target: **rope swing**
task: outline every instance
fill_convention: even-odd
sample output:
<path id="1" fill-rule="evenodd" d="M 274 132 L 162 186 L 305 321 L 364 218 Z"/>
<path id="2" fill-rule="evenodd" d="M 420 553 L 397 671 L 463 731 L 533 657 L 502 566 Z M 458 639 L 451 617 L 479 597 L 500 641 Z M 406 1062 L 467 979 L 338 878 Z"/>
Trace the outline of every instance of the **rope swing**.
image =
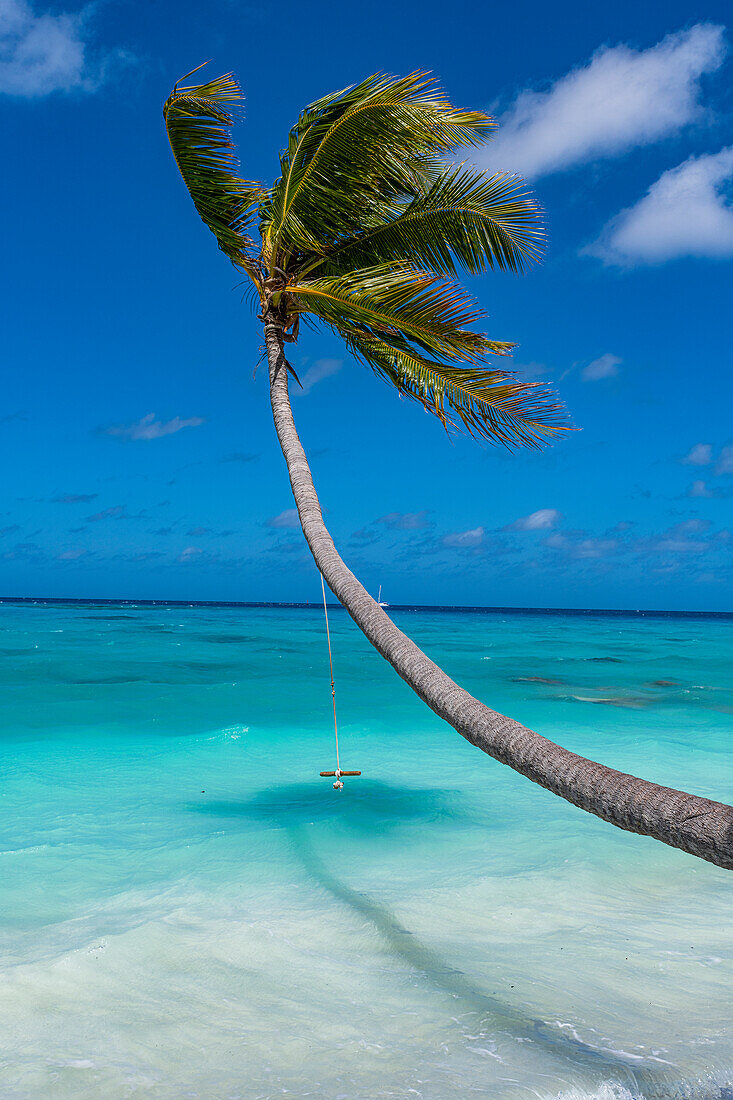
<path id="1" fill-rule="evenodd" d="M 361 776 L 361 771 L 341 771 L 340 766 L 337 718 L 335 696 L 335 687 L 329 624 L 324 579 L 321 573 L 322 593 L 329 658 L 334 727 L 336 762 L 336 771 L 320 771 L 320 777 L 334 777 L 333 790 L 342 790 L 344 786 L 340 776 Z"/>

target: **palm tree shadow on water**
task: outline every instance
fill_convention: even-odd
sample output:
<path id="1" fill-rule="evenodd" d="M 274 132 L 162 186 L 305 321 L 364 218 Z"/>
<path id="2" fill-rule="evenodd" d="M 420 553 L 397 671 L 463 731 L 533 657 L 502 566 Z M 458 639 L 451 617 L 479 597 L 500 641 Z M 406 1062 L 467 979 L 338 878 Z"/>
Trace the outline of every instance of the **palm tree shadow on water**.
<path id="1" fill-rule="evenodd" d="M 693 1095 L 684 1086 L 676 1092 L 673 1082 L 656 1068 L 633 1066 L 612 1051 L 594 1047 L 478 988 L 464 972 L 457 969 L 400 922 L 387 906 L 345 882 L 317 853 L 308 834 L 308 826 L 332 822 L 345 827 L 353 834 L 391 833 L 411 823 L 470 818 L 464 809 L 457 810 L 444 790 L 412 789 L 375 781 L 363 780 L 339 794 L 310 783 L 285 785 L 264 790 L 244 801 L 212 802 L 194 807 L 197 811 L 218 816 L 254 818 L 286 832 L 292 851 L 311 882 L 371 925 L 393 957 L 422 976 L 427 985 L 455 999 L 477 1016 L 480 1030 L 530 1042 L 559 1061 L 564 1069 L 587 1070 L 602 1073 L 602 1079 L 624 1087 L 635 1100 L 672 1100 Z M 716 1089 L 711 1098 L 725 1096 Z"/>

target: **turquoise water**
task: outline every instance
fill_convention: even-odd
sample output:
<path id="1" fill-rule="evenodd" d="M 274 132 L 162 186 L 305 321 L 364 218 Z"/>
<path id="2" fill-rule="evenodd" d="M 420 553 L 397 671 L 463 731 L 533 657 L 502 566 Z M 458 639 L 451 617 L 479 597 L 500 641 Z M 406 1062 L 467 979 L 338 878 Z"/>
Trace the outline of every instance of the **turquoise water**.
<path id="1" fill-rule="evenodd" d="M 0 813 L 0 1095 L 10 1097 L 388 1098 L 523 1097 L 567 1100 L 733 1096 L 733 1028 L 731 1024 L 733 875 L 654 842 L 620 832 L 564 803 L 476 751 L 430 713 L 363 640 L 344 612 L 331 614 L 343 765 L 364 771 L 338 794 L 317 773 L 334 765 L 324 624 L 316 609 L 8 604 L 0 606 L 3 783 Z M 670 785 L 732 802 L 733 633 L 731 619 L 404 611 L 392 617 L 458 681 L 490 704 L 583 754 Z"/>

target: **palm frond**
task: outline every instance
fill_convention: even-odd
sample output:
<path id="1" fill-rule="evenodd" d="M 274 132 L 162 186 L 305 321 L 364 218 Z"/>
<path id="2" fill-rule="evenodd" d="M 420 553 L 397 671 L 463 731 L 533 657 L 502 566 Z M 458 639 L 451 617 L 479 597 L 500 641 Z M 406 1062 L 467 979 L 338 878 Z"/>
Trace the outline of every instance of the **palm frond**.
<path id="1" fill-rule="evenodd" d="M 288 286 L 288 292 L 295 296 L 298 310 L 315 314 L 328 324 L 338 328 L 345 323 L 375 334 L 397 334 L 433 354 L 474 363 L 491 348 L 485 337 L 468 327 L 476 322 L 480 315 L 470 297 L 457 285 L 421 271 L 407 263 L 386 263 L 369 268 L 354 270 L 342 275 L 310 279 Z"/>
<path id="2" fill-rule="evenodd" d="M 256 274 L 254 266 L 255 256 L 253 242 L 246 234 L 254 206 L 262 200 L 266 192 L 262 185 L 241 179 L 237 173 L 239 166 L 230 132 L 235 119 L 234 114 L 242 102 L 241 90 L 232 74 L 226 74 L 204 84 L 180 87 L 178 83 L 164 105 L 163 114 L 170 145 L 180 173 L 201 218 L 214 235 L 221 249 L 233 263 L 252 274 Z"/>
<path id="3" fill-rule="evenodd" d="M 341 332 L 352 352 L 397 389 L 399 393 L 417 402 L 442 422 L 447 431 L 450 426 L 462 428 L 470 434 L 510 447 L 543 445 L 551 435 L 568 427 L 564 408 L 553 393 L 541 384 L 518 381 L 510 374 L 502 370 L 471 367 L 458 367 L 428 359 L 405 346 L 397 347 L 379 338 L 350 329 Z M 508 352 L 513 345 L 495 343 L 494 350 L 500 354 Z"/>
<path id="4" fill-rule="evenodd" d="M 416 196 L 397 216 L 368 228 L 358 235 L 341 241 L 323 257 L 313 261 L 305 271 L 316 270 L 331 274 L 394 260 L 410 260 L 429 269 L 454 277 L 458 263 L 473 273 L 495 268 L 519 271 L 530 261 L 539 258 L 544 236 L 539 224 L 539 209 L 517 177 L 498 175 L 488 178 L 482 173 L 459 166 L 450 166 L 439 175 L 425 194 Z"/>
<path id="5" fill-rule="evenodd" d="M 378 74 L 307 107 L 291 131 L 288 146 L 281 158 L 282 177 L 274 186 L 272 201 L 262 211 L 266 239 L 273 256 L 280 250 L 312 249 L 314 240 L 331 243 L 351 227 L 363 227 L 364 219 L 376 207 L 377 213 L 388 211 L 390 202 L 398 196 L 419 194 L 428 187 L 438 169 L 440 157 L 466 145 L 476 145 L 486 137 L 494 122 L 482 113 L 456 109 L 423 72 L 400 78 Z"/>
<path id="6" fill-rule="evenodd" d="M 474 302 L 453 280 L 459 267 L 476 274 L 490 269 L 519 271 L 540 255 L 544 239 L 537 205 L 516 176 L 489 176 L 451 161 L 459 147 L 477 145 L 486 138 L 494 123 L 484 113 L 456 109 L 426 74 L 418 72 L 402 79 L 378 74 L 312 104 L 302 112 L 281 155 L 281 178 L 269 189 L 241 178 L 230 131 L 243 97 L 231 73 L 199 85 L 176 86 L 163 109 L 172 152 L 198 212 L 226 255 L 250 276 L 253 292 L 288 332 L 300 320 L 328 325 L 377 375 L 450 427 L 508 446 L 538 446 L 567 425 L 563 406 L 546 386 L 518 381 L 511 373 L 487 365 L 487 355 L 507 356 L 514 345 L 491 340 L 475 329 L 480 317 Z M 257 250 L 247 232 L 257 211 L 262 244 Z"/>

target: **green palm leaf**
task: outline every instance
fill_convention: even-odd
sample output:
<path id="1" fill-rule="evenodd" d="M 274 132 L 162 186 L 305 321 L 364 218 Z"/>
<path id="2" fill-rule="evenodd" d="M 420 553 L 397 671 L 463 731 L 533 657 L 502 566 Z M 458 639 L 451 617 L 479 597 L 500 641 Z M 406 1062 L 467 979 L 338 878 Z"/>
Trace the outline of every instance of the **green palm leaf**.
<path id="1" fill-rule="evenodd" d="M 469 328 L 480 316 L 469 296 L 455 284 L 425 273 L 406 263 L 388 263 L 342 275 L 309 280 L 289 286 L 289 292 L 297 297 L 299 307 L 338 328 L 342 322 L 376 333 L 398 333 L 434 354 L 474 362 L 490 349 L 485 337 Z"/>
<path id="2" fill-rule="evenodd" d="M 529 261 L 538 259 L 545 236 L 539 225 L 539 209 L 523 188 L 522 180 L 501 174 L 490 178 L 477 171 L 456 166 L 444 169 L 425 194 L 418 195 L 392 219 L 383 221 L 338 244 L 311 267 L 330 273 L 401 259 L 408 260 L 453 277 L 458 263 L 474 274 L 494 267 L 518 272 Z"/>
<path id="3" fill-rule="evenodd" d="M 233 263 L 250 272 L 254 270 L 255 251 L 253 242 L 245 233 L 251 219 L 253 206 L 261 201 L 265 193 L 261 185 L 240 179 L 237 173 L 239 166 L 230 132 L 234 121 L 233 112 L 240 107 L 242 100 L 240 88 L 230 73 L 202 85 L 185 87 L 176 86 L 164 106 L 163 114 L 172 151 L 181 174 L 201 218 L 215 236 L 221 249 Z"/>
<path id="4" fill-rule="evenodd" d="M 243 97 L 231 73 L 199 86 L 176 86 L 163 111 L 174 156 L 198 212 L 230 260 L 249 274 L 259 297 L 263 317 L 276 320 L 284 339 L 295 340 L 299 318 L 324 323 L 341 336 L 355 355 L 396 388 L 450 426 L 462 427 L 473 435 L 510 445 L 537 445 L 565 426 L 561 407 L 546 388 L 522 382 L 486 364 L 486 355 L 506 355 L 514 345 L 490 340 L 475 329 L 480 315 L 470 297 L 452 281 L 459 267 L 475 274 L 490 269 L 518 271 L 539 256 L 543 241 L 538 208 L 517 177 L 489 176 L 446 159 L 458 149 L 482 142 L 494 124 L 484 113 L 456 109 L 424 73 L 415 73 L 402 79 L 378 74 L 312 104 L 302 112 L 281 155 L 281 176 L 271 189 L 241 179 L 230 131 Z M 257 210 L 262 243 L 257 248 L 248 233 Z"/>
<path id="5" fill-rule="evenodd" d="M 539 446 L 555 432 L 566 427 L 563 406 L 555 401 L 552 394 L 541 384 L 521 382 L 505 371 L 459 367 L 429 360 L 405 347 L 395 347 L 385 341 L 352 330 L 342 333 L 352 351 L 380 375 L 395 386 L 401 394 L 420 403 L 426 410 L 440 419 L 445 428 L 462 426 L 470 435 L 500 442 L 508 446 L 519 445 Z M 493 349 L 497 354 L 507 354 L 512 345 L 494 344 Z"/>
<path id="6" fill-rule="evenodd" d="M 416 73 L 401 79 L 378 74 L 342 92 L 318 101 L 305 110 L 290 134 L 288 147 L 281 159 L 282 176 L 273 189 L 271 205 L 262 213 L 267 224 L 265 236 L 274 258 L 280 250 L 311 249 L 315 240 L 326 243 L 340 238 L 348 227 L 361 226 L 365 215 L 385 212 L 397 196 L 424 191 L 438 165 L 438 157 L 465 145 L 474 145 L 484 139 L 494 122 L 480 112 L 457 110 L 423 73 Z"/>

